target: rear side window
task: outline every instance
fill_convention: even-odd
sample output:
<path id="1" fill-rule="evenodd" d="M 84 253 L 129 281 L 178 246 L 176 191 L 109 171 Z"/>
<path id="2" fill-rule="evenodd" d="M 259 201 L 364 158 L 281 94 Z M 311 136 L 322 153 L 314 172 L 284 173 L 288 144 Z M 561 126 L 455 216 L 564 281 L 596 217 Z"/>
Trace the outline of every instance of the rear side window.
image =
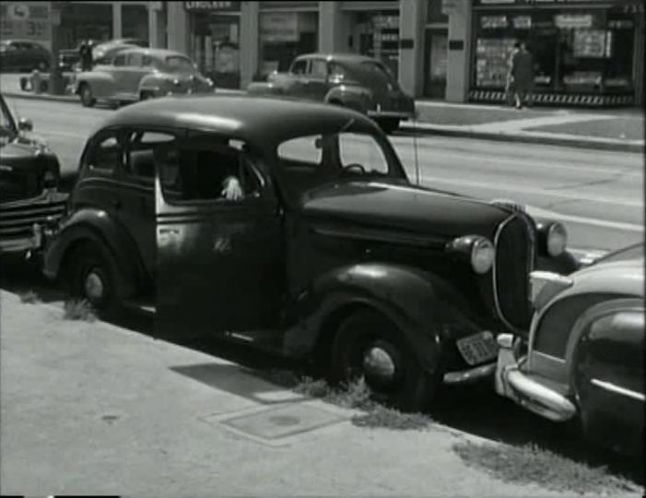
<path id="1" fill-rule="evenodd" d="M 124 150 L 117 138 L 115 134 L 110 134 L 99 141 L 90 152 L 87 160 L 87 164 L 90 171 L 95 171 L 103 173 L 112 174 L 122 162 Z"/>
<path id="2" fill-rule="evenodd" d="M 114 59 L 113 65 L 116 66 L 125 66 L 126 64 L 126 56 L 122 54 L 121 55 L 117 55 Z"/>
<path id="3" fill-rule="evenodd" d="M 142 66 L 143 59 L 143 55 L 140 53 L 130 53 L 127 57 L 127 65 L 129 66 L 138 67 Z"/>
<path id="4" fill-rule="evenodd" d="M 156 156 L 160 156 L 160 151 L 164 149 L 177 147 L 176 141 L 176 137 L 170 134 L 150 131 L 145 131 L 139 130 L 131 133 L 128 139 L 128 145 L 125 165 L 124 169 L 126 176 L 141 183 L 152 185 L 155 177 Z"/>
<path id="5" fill-rule="evenodd" d="M 316 59 L 311 61 L 310 73 L 313 77 L 322 78 L 327 78 L 327 61 L 323 60 Z"/>
<path id="6" fill-rule="evenodd" d="M 322 138 L 319 134 L 315 136 L 307 136 L 295 138 L 284 142 L 280 144 L 277 150 L 278 157 L 283 161 L 283 164 L 289 166 L 308 166 L 315 167 L 321 164 L 322 156 Z"/>
<path id="7" fill-rule="evenodd" d="M 304 74 L 306 73 L 307 65 L 307 60 L 299 60 L 294 62 L 291 68 L 291 72 L 294 74 Z"/>

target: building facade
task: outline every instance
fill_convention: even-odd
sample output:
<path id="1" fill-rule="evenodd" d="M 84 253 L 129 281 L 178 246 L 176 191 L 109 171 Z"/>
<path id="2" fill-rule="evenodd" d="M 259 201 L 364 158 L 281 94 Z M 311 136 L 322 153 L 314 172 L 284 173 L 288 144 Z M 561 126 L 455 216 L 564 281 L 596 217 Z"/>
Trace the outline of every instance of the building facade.
<path id="1" fill-rule="evenodd" d="M 534 55 L 536 100 L 545 104 L 574 105 L 643 105 L 644 2 L 637 0 L 401 0 L 397 1 L 342 1 L 328 2 L 306 1 L 200 1 L 168 2 L 168 47 L 185 52 L 196 60 L 201 69 L 226 87 L 244 88 L 251 81 L 264 78 L 272 70 L 284 71 L 296 55 L 309 52 L 353 52 L 379 58 L 397 75 L 401 85 L 416 97 L 442 99 L 454 102 L 502 102 L 509 55 L 515 42 L 525 40 Z"/>
<path id="2" fill-rule="evenodd" d="M 220 87 L 245 88 L 251 81 L 261 79 L 273 70 L 284 71 L 296 55 L 309 52 L 351 52 L 376 57 L 382 60 L 398 78 L 402 87 L 416 97 L 438 99 L 454 102 L 503 102 L 508 57 L 515 42 L 525 40 L 534 55 L 536 100 L 545 104 L 572 105 L 643 105 L 645 24 L 643 0 L 452 0 L 292 1 L 130 1 L 4 2 L 0 3 L 3 38 L 33 38 L 51 47 L 49 24 L 58 21 L 58 47 L 73 48 L 85 37 L 97 40 L 126 37 L 146 38 L 152 47 L 166 47 L 184 52 L 194 59 L 201 71 L 215 79 Z"/>

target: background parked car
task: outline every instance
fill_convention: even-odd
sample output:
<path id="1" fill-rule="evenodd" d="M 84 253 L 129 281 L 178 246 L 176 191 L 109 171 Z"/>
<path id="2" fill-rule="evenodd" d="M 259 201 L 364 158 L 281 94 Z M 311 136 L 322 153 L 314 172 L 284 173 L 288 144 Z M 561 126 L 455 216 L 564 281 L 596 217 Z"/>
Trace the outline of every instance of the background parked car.
<path id="1" fill-rule="evenodd" d="M 60 167 L 57 157 L 42 140 L 24 133 L 32 130 L 32 122 L 26 119 L 17 120 L 0 94 L 0 112 L 2 120 L 0 127 L 0 254 L 19 253 L 40 248 L 40 231 L 57 222 L 63 214 L 67 196 L 57 191 L 60 173 Z"/>
<path id="2" fill-rule="evenodd" d="M 124 48 L 144 47 L 148 47 L 149 43 L 145 40 L 134 38 L 120 38 L 118 39 L 114 39 L 96 44 L 92 49 L 92 56 L 94 64 L 102 64 L 109 63 L 111 58 L 113 57 L 115 53 Z"/>
<path id="3" fill-rule="evenodd" d="M 210 93 L 215 91 L 214 83 L 197 71 L 193 62 L 184 54 L 170 50 L 137 48 L 120 49 L 109 64 L 98 64 L 90 71 L 77 73 L 74 92 L 79 95 L 84 106 L 93 106 L 98 99 L 117 105 L 121 103 L 130 102 L 173 94 Z"/>
<path id="4" fill-rule="evenodd" d="M 498 338 L 500 346 L 496 378 L 496 389 L 499 394 L 511 398 L 525 408 L 551 420 L 559 422 L 579 418 L 586 439 L 601 445 L 628 454 L 643 453 L 644 447 L 644 244 L 640 243 L 607 255 L 588 267 L 566 277 L 546 272 L 532 273 L 532 297 L 535 313 L 527 342 L 506 334 Z"/>
<path id="5" fill-rule="evenodd" d="M 398 128 L 400 121 L 412 118 L 415 114 L 414 99 L 403 92 L 396 79 L 390 72 L 385 65 L 376 59 L 353 54 L 308 54 L 296 57 L 287 73 L 271 73 L 266 82 L 254 82 L 249 85 L 248 92 L 252 94 L 278 94 L 325 102 L 348 107 L 361 112 L 376 120 L 385 132 L 389 132 Z"/>
<path id="6" fill-rule="evenodd" d="M 11 71 L 26 72 L 36 69 L 43 71 L 48 70 L 51 62 L 51 52 L 41 45 L 32 41 L 26 40 L 7 40 L 5 39 L 0 42 L 0 71 L 5 72 Z"/>

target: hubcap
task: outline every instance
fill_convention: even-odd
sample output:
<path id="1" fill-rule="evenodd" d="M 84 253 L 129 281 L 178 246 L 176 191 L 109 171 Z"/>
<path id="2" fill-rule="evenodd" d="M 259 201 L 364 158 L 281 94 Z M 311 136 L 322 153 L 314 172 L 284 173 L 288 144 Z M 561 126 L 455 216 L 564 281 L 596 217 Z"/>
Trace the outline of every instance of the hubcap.
<path id="1" fill-rule="evenodd" d="M 363 364 L 364 371 L 367 378 L 383 385 L 391 385 L 395 379 L 397 369 L 395 360 L 385 348 L 381 346 L 373 345 L 364 353 Z"/>
<path id="2" fill-rule="evenodd" d="M 100 276 L 94 271 L 90 271 L 86 277 L 84 286 L 86 295 L 90 300 L 95 301 L 100 301 L 104 296 L 105 289 L 103 281 Z"/>

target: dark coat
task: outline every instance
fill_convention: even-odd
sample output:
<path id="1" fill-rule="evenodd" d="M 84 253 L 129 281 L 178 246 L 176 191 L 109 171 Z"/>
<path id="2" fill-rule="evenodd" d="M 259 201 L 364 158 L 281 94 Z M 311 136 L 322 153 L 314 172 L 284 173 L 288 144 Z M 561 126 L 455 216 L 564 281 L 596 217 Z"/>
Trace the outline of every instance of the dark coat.
<path id="1" fill-rule="evenodd" d="M 534 79 L 533 68 L 534 63 L 532 54 L 529 52 L 521 50 L 515 54 L 512 59 L 512 73 L 514 80 L 514 87 L 518 90 L 529 90 L 532 88 Z"/>

